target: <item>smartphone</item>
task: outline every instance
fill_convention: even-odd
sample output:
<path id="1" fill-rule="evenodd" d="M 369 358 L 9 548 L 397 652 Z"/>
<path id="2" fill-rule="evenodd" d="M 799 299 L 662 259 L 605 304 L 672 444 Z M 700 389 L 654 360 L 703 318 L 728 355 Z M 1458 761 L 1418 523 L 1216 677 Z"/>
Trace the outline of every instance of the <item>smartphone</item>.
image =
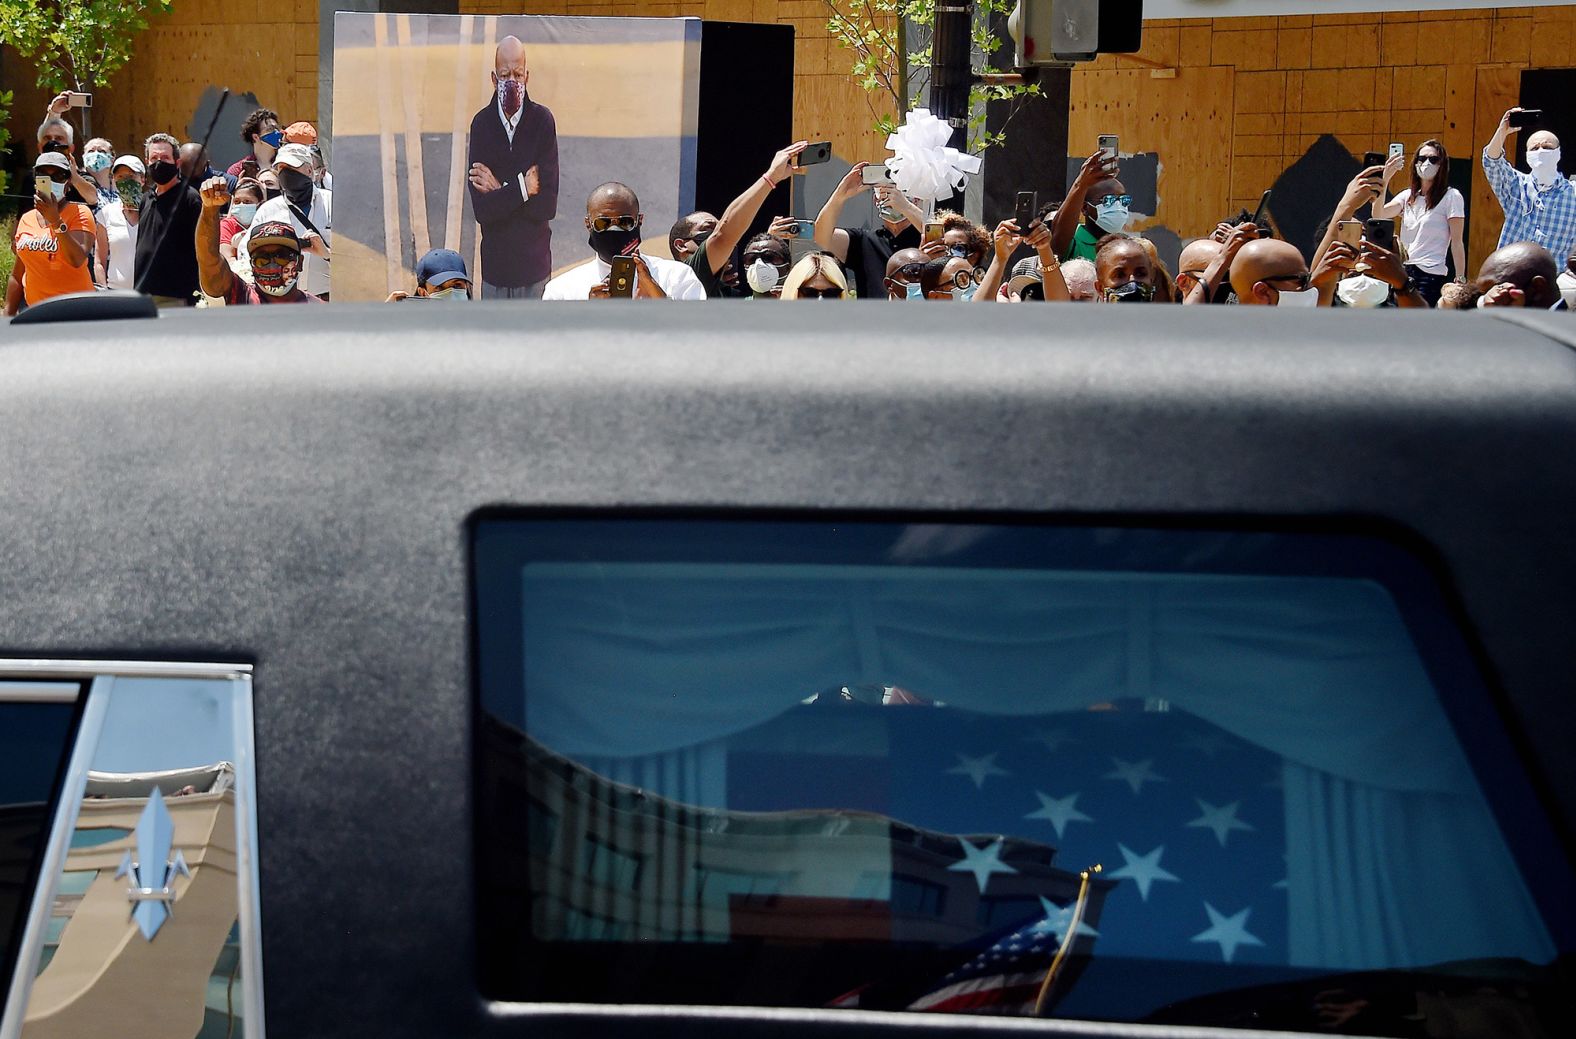
<path id="1" fill-rule="evenodd" d="M 1510 114 L 1508 125 L 1513 129 L 1520 129 L 1537 123 L 1541 121 L 1543 113 L 1541 109 L 1526 109 Z"/>
<path id="2" fill-rule="evenodd" d="M 1391 142 L 1388 149 L 1387 158 L 1387 162 L 1399 158 L 1405 158 L 1406 150 L 1403 142 Z"/>
<path id="3" fill-rule="evenodd" d="M 800 152 L 796 160 L 798 166 L 802 168 L 812 165 L 823 164 L 829 161 L 831 156 L 831 141 L 810 144 Z"/>
<path id="4" fill-rule="evenodd" d="M 926 245 L 936 242 L 942 241 L 944 233 L 944 224 L 940 221 L 929 221 L 925 223 L 922 244 Z"/>
<path id="5" fill-rule="evenodd" d="M 1365 169 L 1377 166 L 1383 166 L 1385 163 L 1385 157 L 1382 153 L 1374 152 L 1366 152 L 1363 159 L 1363 168 Z"/>
<path id="6" fill-rule="evenodd" d="M 1262 195 L 1259 203 L 1251 218 L 1251 222 L 1261 225 L 1264 225 L 1264 218 L 1267 211 L 1267 205 L 1272 193 L 1272 189 L 1267 189 Z"/>
<path id="7" fill-rule="evenodd" d="M 861 172 L 862 184 L 866 186 L 885 185 L 893 184 L 887 164 L 871 164 L 864 167 Z"/>
<path id="8" fill-rule="evenodd" d="M 1395 220 L 1390 218 L 1371 218 L 1363 222 L 1362 238 L 1369 243 L 1391 251 L 1395 250 Z"/>
<path id="9" fill-rule="evenodd" d="M 1028 234 L 1038 214 L 1038 192 L 1017 192 L 1014 221 L 1019 230 L 1020 234 Z"/>
<path id="10" fill-rule="evenodd" d="M 610 296 L 614 298 L 632 298 L 634 293 L 636 270 L 635 259 L 631 256 L 615 256 L 610 262 L 611 271 L 609 283 L 610 287 Z"/>
<path id="11" fill-rule="evenodd" d="M 1114 173 L 1118 166 L 1118 156 L 1119 140 L 1118 135 L 1110 134 L 1103 134 L 1098 136 L 1098 148 L 1106 157 L 1106 169 Z"/>
<path id="12" fill-rule="evenodd" d="M 68 92 L 68 107 L 89 108 L 93 107 L 93 94 L 85 92 Z"/>
<path id="13" fill-rule="evenodd" d="M 815 225 L 814 221 L 801 219 L 795 221 L 794 237 L 798 239 L 810 240 L 814 238 Z"/>
<path id="14" fill-rule="evenodd" d="M 52 198 L 52 187 L 53 181 L 49 176 L 39 175 L 35 175 L 35 190 L 40 197 L 47 197 Z"/>
<path id="15" fill-rule="evenodd" d="M 1337 226 L 1337 232 L 1336 241 L 1343 243 L 1355 249 L 1359 246 L 1362 237 L 1363 227 L 1362 221 L 1354 220 L 1343 220 Z"/>

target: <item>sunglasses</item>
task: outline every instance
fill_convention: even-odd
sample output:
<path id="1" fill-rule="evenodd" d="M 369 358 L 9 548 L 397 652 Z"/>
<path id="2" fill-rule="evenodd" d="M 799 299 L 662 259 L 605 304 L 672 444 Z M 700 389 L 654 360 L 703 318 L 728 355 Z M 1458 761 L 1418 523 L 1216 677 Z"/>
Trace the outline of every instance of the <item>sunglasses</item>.
<path id="1" fill-rule="evenodd" d="M 801 288 L 798 290 L 797 299 L 842 299 L 843 291 L 835 287 L 824 289 Z"/>
<path id="2" fill-rule="evenodd" d="M 622 215 L 617 217 L 598 216 L 590 221 L 592 230 L 599 233 L 607 231 L 613 227 L 623 231 L 633 231 L 639 226 L 639 218 L 632 215 Z"/>
<path id="3" fill-rule="evenodd" d="M 47 176 L 53 183 L 67 183 L 70 179 L 70 174 L 53 167 L 35 169 L 35 176 Z"/>
<path id="4" fill-rule="evenodd" d="M 281 250 L 282 251 L 258 252 L 251 252 L 249 256 L 253 266 L 260 268 L 281 268 L 289 266 L 298 261 L 299 257 L 297 253 Z"/>
<path id="5" fill-rule="evenodd" d="M 1267 284 L 1279 282 L 1295 282 L 1298 291 L 1306 290 L 1310 286 L 1311 276 L 1308 272 L 1296 275 L 1271 276 L 1260 280 Z"/>
<path id="6" fill-rule="evenodd" d="M 923 274 L 926 264 L 917 262 L 902 265 L 891 275 L 891 280 L 902 279 L 913 281 L 920 279 Z"/>
<path id="7" fill-rule="evenodd" d="M 1098 205 L 1108 205 L 1119 204 L 1130 207 L 1133 197 L 1129 194 L 1122 195 L 1107 195 L 1095 200 L 1093 204 Z"/>

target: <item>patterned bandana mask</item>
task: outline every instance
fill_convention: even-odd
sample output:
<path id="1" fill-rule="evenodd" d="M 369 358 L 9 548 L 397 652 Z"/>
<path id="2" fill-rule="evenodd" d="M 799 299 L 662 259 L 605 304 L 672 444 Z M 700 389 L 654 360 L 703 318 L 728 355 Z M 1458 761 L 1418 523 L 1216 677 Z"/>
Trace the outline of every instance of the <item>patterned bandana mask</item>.
<path id="1" fill-rule="evenodd" d="M 499 101 L 505 114 L 512 117 L 519 112 L 522 106 L 525 93 L 523 85 L 516 80 L 508 79 L 500 79 L 497 84 Z"/>
<path id="2" fill-rule="evenodd" d="M 263 266 L 254 264 L 253 269 L 254 283 L 257 289 L 274 297 L 282 297 L 288 295 L 295 287 L 299 278 L 300 260 L 298 257 L 286 263 Z"/>

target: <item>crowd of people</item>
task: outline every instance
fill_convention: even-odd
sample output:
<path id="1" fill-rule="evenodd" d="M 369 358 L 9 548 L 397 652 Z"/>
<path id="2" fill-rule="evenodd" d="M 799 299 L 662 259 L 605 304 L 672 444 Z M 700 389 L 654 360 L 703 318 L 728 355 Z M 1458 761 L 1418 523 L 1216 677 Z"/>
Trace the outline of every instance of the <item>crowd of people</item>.
<path id="1" fill-rule="evenodd" d="M 602 183 L 585 200 L 590 258 L 547 282 L 540 296 L 551 301 L 610 298 L 951 301 L 997 304 L 1048 301 L 1468 309 L 1507 306 L 1565 310 L 1576 303 L 1576 183 L 1560 172 L 1560 141 L 1547 129 L 1526 139 L 1527 172 L 1512 167 L 1504 150 L 1520 109 L 1509 110 L 1481 154 L 1482 171 L 1504 213 L 1499 246 L 1469 278 L 1463 236 L 1466 200 L 1449 183 L 1450 157 L 1437 139 L 1358 172 L 1327 219 L 1311 257 L 1244 212 L 1185 244 L 1172 271 L 1149 240 L 1128 230 L 1132 200 L 1113 154 L 1101 150 L 1084 162 L 1061 203 L 1041 207 L 1031 219 L 998 221 L 993 230 L 906 194 L 858 162 L 840 181 L 812 223 L 781 215 L 745 241 L 774 189 L 805 170 L 797 163 L 805 141 L 780 150 L 760 176 L 719 215 L 700 211 L 680 218 L 666 234 L 668 257 L 651 254 L 637 191 L 622 182 Z M 17 260 L 6 292 L 6 315 L 55 296 L 101 288 L 136 290 L 165 306 L 312 303 L 330 299 L 332 190 L 314 127 L 304 120 L 282 127 L 276 112 L 258 108 L 240 129 L 249 154 L 223 172 L 213 169 L 203 146 L 157 132 L 143 142 L 141 154 L 117 154 L 110 141 L 95 137 L 78 151 L 64 93 L 53 101 L 38 132 L 34 206 L 18 220 L 12 246 Z M 419 258 L 413 288 L 387 297 L 464 302 L 480 295 L 464 258 L 438 248 Z M 879 219 L 874 228 L 845 224 L 844 208 L 869 191 Z"/>

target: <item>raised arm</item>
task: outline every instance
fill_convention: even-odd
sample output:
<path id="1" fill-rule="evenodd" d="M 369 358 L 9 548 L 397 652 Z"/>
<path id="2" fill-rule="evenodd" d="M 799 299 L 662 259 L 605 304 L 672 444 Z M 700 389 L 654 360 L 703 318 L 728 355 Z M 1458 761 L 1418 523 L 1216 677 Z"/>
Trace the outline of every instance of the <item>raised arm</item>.
<path id="1" fill-rule="evenodd" d="M 1502 114 L 1501 118 L 1492 137 L 1482 152 L 1485 159 L 1505 159 L 1505 141 L 1512 129 L 1509 122 L 1511 116 L 1524 110 L 1519 107 L 1513 107 Z"/>
<path id="2" fill-rule="evenodd" d="M 771 192 L 802 169 L 794 165 L 794 160 L 809 142 L 799 141 L 777 152 L 767 171 L 760 176 L 724 210 L 705 244 L 708 263 L 714 274 L 722 269 Z"/>
<path id="3" fill-rule="evenodd" d="M 223 177 L 213 177 L 203 184 L 200 191 L 202 206 L 196 229 L 195 246 L 199 270 L 199 280 L 203 292 L 210 297 L 227 298 L 232 287 L 234 276 L 219 250 L 219 227 L 222 209 L 230 202 L 230 193 Z"/>
<path id="4" fill-rule="evenodd" d="M 1058 258 L 1066 254 L 1070 248 L 1078 226 L 1082 220 L 1085 199 L 1089 187 L 1115 172 L 1115 164 L 1107 160 L 1104 151 L 1100 150 L 1086 160 L 1074 180 L 1062 205 L 1057 211 L 1051 223 L 1051 245 Z"/>
<path id="5" fill-rule="evenodd" d="M 841 263 L 846 263 L 850 239 L 847 231 L 837 226 L 844 205 L 853 197 L 863 191 L 862 172 L 868 162 L 855 163 L 839 183 L 820 211 L 815 221 L 814 241 L 819 248 L 831 254 Z"/>
<path id="6" fill-rule="evenodd" d="M 1402 155 L 1386 162 L 1383 177 L 1383 186 L 1376 197 L 1373 209 L 1373 216 L 1377 218 L 1394 218 L 1400 214 L 1410 189 L 1405 189 L 1392 198 L 1384 200 L 1385 193 L 1389 191 L 1389 185 L 1405 160 Z"/>
<path id="7" fill-rule="evenodd" d="M 1334 240 L 1338 232 L 1338 224 L 1342 221 L 1352 219 L 1361 206 L 1373 199 L 1380 192 L 1384 170 L 1384 166 L 1373 166 L 1363 170 L 1350 182 L 1345 193 L 1339 202 L 1329 221 L 1324 235 L 1310 262 L 1310 268 L 1318 266 L 1325 252 Z"/>
<path id="8" fill-rule="evenodd" d="M 993 236 L 994 251 L 991 261 L 981 281 L 977 287 L 972 302 L 996 302 L 996 296 L 1005 277 L 1008 259 L 1022 241 L 1016 223 L 1010 219 L 998 223 Z"/>

